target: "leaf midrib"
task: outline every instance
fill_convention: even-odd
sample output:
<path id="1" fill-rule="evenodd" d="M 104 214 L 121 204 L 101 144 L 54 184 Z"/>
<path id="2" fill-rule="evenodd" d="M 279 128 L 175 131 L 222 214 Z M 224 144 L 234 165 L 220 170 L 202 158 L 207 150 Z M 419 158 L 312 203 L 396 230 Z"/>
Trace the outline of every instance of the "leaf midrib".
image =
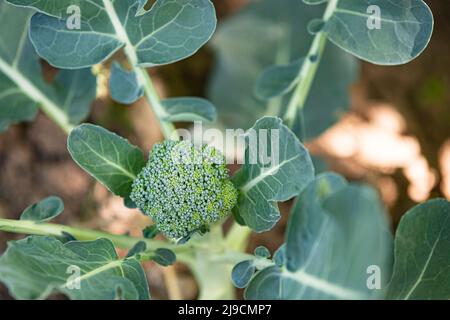
<path id="1" fill-rule="evenodd" d="M 103 272 L 119 267 L 123 277 L 124 275 L 124 271 L 123 273 L 122 265 L 125 261 L 123 259 L 119 260 L 111 261 L 106 264 L 92 270 L 80 276 L 75 278 L 70 281 L 65 283 L 66 284 L 61 285 L 61 288 L 71 287 L 73 285 L 77 283 L 81 283 L 83 281 L 93 277 Z"/>
<path id="2" fill-rule="evenodd" d="M 136 178 L 136 175 L 125 169 L 125 168 L 118 165 L 114 162 L 105 157 L 90 146 L 87 142 L 82 139 L 80 141 L 91 151 L 98 157 L 104 161 L 106 161 L 104 162 L 112 167 L 117 169 L 133 180 Z"/>
<path id="3" fill-rule="evenodd" d="M 283 161 L 278 165 L 273 167 L 268 170 L 260 170 L 260 174 L 254 178 L 249 181 L 243 186 L 239 189 L 245 194 L 246 194 L 253 188 L 257 185 L 267 177 L 272 176 L 274 172 L 278 171 L 281 168 L 288 163 L 292 162 L 300 157 L 300 155 L 296 155 L 296 156 L 289 159 Z"/>

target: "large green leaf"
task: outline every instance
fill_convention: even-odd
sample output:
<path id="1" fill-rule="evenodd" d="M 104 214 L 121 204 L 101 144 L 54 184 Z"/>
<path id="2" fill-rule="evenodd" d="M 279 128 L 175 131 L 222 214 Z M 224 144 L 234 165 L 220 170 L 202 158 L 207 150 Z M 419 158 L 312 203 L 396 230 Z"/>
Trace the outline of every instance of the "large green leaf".
<path id="1" fill-rule="evenodd" d="M 89 124 L 85 124 L 73 129 L 68 138 L 68 149 L 72 157 L 76 163 L 91 175 L 103 184 L 112 192 L 117 195 L 124 197 L 128 196 L 131 191 L 131 185 L 137 175 L 145 165 L 144 155 L 140 149 L 132 145 L 125 139 L 101 127 Z"/>
<path id="2" fill-rule="evenodd" d="M 395 241 L 395 260 L 392 279 L 389 285 L 387 299 L 450 299 L 450 202 L 443 199 L 435 199 L 419 205 L 407 212 L 402 219 L 397 230 Z"/>
<path id="3" fill-rule="evenodd" d="M 315 5 L 320 4 L 326 2 L 328 2 L 328 0 L 303 0 L 304 3 L 311 5 Z"/>
<path id="4" fill-rule="evenodd" d="M 42 12 L 33 16 L 31 23 L 31 38 L 38 53 L 53 65 L 65 68 L 79 68 L 89 66 L 104 61 L 119 49 L 125 46 L 128 53 L 133 55 L 133 63 L 143 66 L 151 66 L 165 64 L 185 58 L 195 53 L 210 37 L 214 31 L 216 23 L 215 11 L 213 6 L 209 0 L 158 0 L 148 12 L 143 9 L 147 1 L 137 0 L 100 0 L 84 1 L 62 0 L 8 0 L 13 4 L 32 7 Z M 67 20 L 70 16 L 66 10 L 72 5 L 77 5 L 80 9 L 81 29 L 67 29 Z"/>
<path id="5" fill-rule="evenodd" d="M 392 242 L 385 213 L 375 191 L 367 187 L 347 184 L 343 178 L 333 174 L 322 174 L 302 192 L 293 209 L 288 225 L 286 236 L 286 244 L 278 253 L 277 263 L 266 267 L 254 276 L 246 290 L 245 295 L 247 299 L 366 299 L 379 297 L 382 291 L 369 289 L 367 282 L 370 275 L 367 270 L 372 265 L 380 268 L 382 286 L 390 277 L 390 259 L 392 251 Z"/>
<path id="6" fill-rule="evenodd" d="M 29 121 L 35 118 L 38 105 L 50 116 L 56 117 L 62 126 L 68 126 L 72 124 L 77 124 L 87 116 L 92 101 L 95 97 L 96 87 L 96 82 L 95 78 L 89 69 L 74 71 L 62 71 L 58 74 L 56 79 L 51 85 L 45 82 L 43 77 L 39 59 L 28 38 L 28 21 L 33 12 L 32 10 L 20 9 L 7 4 L 2 0 L 0 0 L 0 124 L 0 132 L 6 130 L 9 125 L 23 121 Z"/>
<path id="7" fill-rule="evenodd" d="M 219 119 L 229 128 L 248 128 L 259 118 L 265 115 L 280 115 L 284 113 L 290 95 L 267 102 L 258 100 L 253 93 L 255 84 L 265 69 L 273 65 L 286 65 L 305 57 L 310 47 L 313 38 L 307 31 L 308 22 L 314 18 L 319 18 L 323 15 L 324 5 L 312 6 L 304 4 L 299 0 L 263 0 L 252 3 L 242 11 L 222 23 L 212 41 L 218 59 L 209 86 L 209 97 L 219 110 Z M 358 69 L 356 59 L 331 43 L 328 43 L 304 109 L 304 137 L 307 139 L 315 137 L 331 126 L 349 108 L 349 86 L 355 81 Z M 299 118 L 294 132 L 301 137 Z"/>
<path id="8" fill-rule="evenodd" d="M 325 29 L 330 40 L 343 49 L 362 59 L 376 64 L 391 65 L 404 64 L 416 58 L 427 46 L 431 38 L 433 27 L 433 16 L 428 6 L 421 0 L 404 0 L 400 1 L 384 0 L 340 0 L 326 24 Z M 379 25 L 371 24 L 371 19 L 379 12 Z"/>
<path id="9" fill-rule="evenodd" d="M 288 200 L 299 194 L 314 177 L 314 168 L 308 152 L 293 133 L 285 126 L 279 118 L 265 117 L 256 122 L 246 135 L 246 142 L 245 163 L 233 178 L 239 193 L 238 203 L 234 210 L 237 219 L 258 232 L 270 230 L 280 218 L 277 202 Z M 265 159 L 266 156 L 271 157 L 270 162 Z"/>
<path id="10" fill-rule="evenodd" d="M 134 256 L 123 259 L 119 259 L 111 241 L 104 239 L 88 242 L 72 241 L 64 244 L 55 238 L 40 236 L 31 236 L 22 240 L 9 242 L 8 248 L 0 260 L 0 281 L 5 283 L 13 297 L 20 299 L 43 299 L 55 292 L 63 293 L 72 299 L 94 300 L 119 299 L 149 299 L 149 293 L 145 274 L 138 260 Z"/>

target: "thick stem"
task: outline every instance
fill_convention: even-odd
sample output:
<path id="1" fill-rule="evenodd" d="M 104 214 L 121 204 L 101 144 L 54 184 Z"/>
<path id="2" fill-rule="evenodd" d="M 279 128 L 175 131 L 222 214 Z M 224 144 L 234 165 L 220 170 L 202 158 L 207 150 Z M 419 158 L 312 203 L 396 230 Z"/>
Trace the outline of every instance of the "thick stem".
<path id="1" fill-rule="evenodd" d="M 145 94 L 155 113 L 157 117 L 160 124 L 161 130 L 165 138 L 165 139 L 178 140 L 179 136 L 176 134 L 176 130 L 175 126 L 171 122 L 164 120 L 167 115 L 162 105 L 158 94 L 154 86 L 150 77 L 145 69 L 134 66 L 134 70 L 138 76 L 139 81 L 143 85 Z"/>
<path id="2" fill-rule="evenodd" d="M 130 40 L 126 31 L 115 10 L 113 3 L 109 0 L 103 0 L 104 7 L 110 19 L 118 38 L 125 44 L 124 51 L 130 64 L 137 75 L 139 82 L 143 87 L 147 98 L 160 124 L 162 133 L 166 139 L 179 139 L 175 133 L 175 126 L 170 122 L 165 120 L 166 114 L 161 102 L 158 94 L 154 87 L 150 77 L 145 69 L 138 66 L 138 57 L 133 45 Z"/>
<path id="3" fill-rule="evenodd" d="M 327 36 L 325 31 L 321 31 L 316 34 L 303 64 L 300 70 L 298 79 L 300 79 L 290 100 L 284 116 L 284 120 L 289 127 L 292 127 L 297 117 L 298 110 L 304 107 L 307 98 L 325 49 L 327 41 Z M 323 16 L 323 21 L 325 22 L 330 18 L 337 6 L 339 0 L 330 0 Z"/>

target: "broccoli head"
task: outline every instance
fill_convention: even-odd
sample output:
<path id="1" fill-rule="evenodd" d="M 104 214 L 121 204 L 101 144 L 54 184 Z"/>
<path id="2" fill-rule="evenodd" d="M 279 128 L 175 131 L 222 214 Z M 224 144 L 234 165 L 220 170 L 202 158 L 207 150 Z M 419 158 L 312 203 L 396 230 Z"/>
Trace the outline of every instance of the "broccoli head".
<path id="1" fill-rule="evenodd" d="M 169 238 L 177 239 L 189 237 L 194 232 L 205 229 L 212 223 L 224 218 L 237 203 L 237 191 L 229 178 L 229 173 L 225 163 L 224 156 L 216 149 L 207 145 L 197 146 L 187 141 L 166 141 L 154 146 L 150 154 L 148 163 L 134 181 L 130 197 L 139 208 L 153 219 L 159 231 Z"/>

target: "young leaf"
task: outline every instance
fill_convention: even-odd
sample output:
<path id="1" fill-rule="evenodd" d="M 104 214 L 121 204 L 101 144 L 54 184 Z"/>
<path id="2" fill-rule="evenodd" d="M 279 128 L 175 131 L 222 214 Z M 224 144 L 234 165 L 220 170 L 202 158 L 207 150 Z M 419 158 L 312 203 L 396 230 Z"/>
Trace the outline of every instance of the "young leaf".
<path id="1" fill-rule="evenodd" d="M 378 266 L 381 271 L 380 284 L 386 283 L 390 273 L 391 237 L 388 230 L 388 225 L 384 211 L 375 192 L 368 187 L 349 185 L 340 177 L 333 174 L 325 174 L 320 176 L 302 192 L 293 209 L 286 236 L 286 245 L 282 251 L 286 257 L 274 265 L 267 267 L 253 277 L 245 293 L 247 299 L 365 299 L 378 297 L 381 290 L 370 290 L 367 284 L 369 275 L 367 271 L 369 266 Z M 279 266 L 280 262 L 284 263 L 283 267 Z"/>
<path id="2" fill-rule="evenodd" d="M 211 37 L 216 25 L 215 9 L 209 0 L 158 0 L 148 12 L 142 10 L 145 3 L 141 0 L 122 0 L 118 1 L 106 0 L 77 2 L 81 13 L 81 23 L 80 28 L 67 29 L 67 22 L 68 17 L 67 8 L 75 3 L 71 0 L 60 0 L 56 1 L 48 0 L 7 0 L 13 4 L 35 8 L 41 12 L 33 16 L 31 23 L 31 30 L 30 37 L 39 55 L 47 60 L 53 65 L 64 68 L 80 68 L 94 65 L 106 60 L 119 49 L 125 46 L 128 53 L 133 56 L 133 63 L 142 66 L 152 66 L 166 64 L 183 59 L 195 53 Z"/>
<path id="3" fill-rule="evenodd" d="M 246 260 L 239 263 L 233 267 L 231 278 L 234 285 L 238 288 L 243 288 L 247 287 L 247 286 L 254 274 L 256 270 L 256 268 L 253 260 Z"/>
<path id="4" fill-rule="evenodd" d="M 197 121 L 214 122 L 217 117 L 217 113 L 215 107 L 207 100 L 199 98 L 185 97 L 179 98 L 173 98 L 160 101 L 168 115 L 167 115 L 164 120 L 174 122 L 190 122 Z"/>
<path id="5" fill-rule="evenodd" d="M 256 83 L 255 88 L 255 93 L 257 97 L 263 100 L 268 100 L 275 97 L 283 95 L 287 93 L 293 89 L 298 82 L 299 72 L 304 59 L 294 62 L 287 65 L 280 65 L 272 66 L 266 69 Z"/>
<path id="6" fill-rule="evenodd" d="M 321 4 L 330 1 L 328 0 L 304 0 L 302 1 L 306 4 L 313 5 Z"/>
<path id="7" fill-rule="evenodd" d="M 151 225 L 142 230 L 143 236 L 144 238 L 148 239 L 152 239 L 156 237 L 160 232 L 157 228 L 156 224 L 152 224 L 154 225 Z"/>
<path id="8" fill-rule="evenodd" d="M 312 35 L 314 35 L 322 31 L 325 25 L 325 23 L 322 19 L 316 18 L 318 19 L 313 19 L 308 23 L 307 28 L 308 32 Z"/>
<path id="9" fill-rule="evenodd" d="M 145 165 L 144 155 L 140 149 L 132 145 L 125 139 L 101 127 L 89 124 L 84 124 L 72 130 L 68 139 L 68 149 L 73 159 L 77 164 L 100 182 L 106 186 L 110 191 L 119 196 L 126 197 L 130 194 L 132 184 L 137 175 Z"/>
<path id="10" fill-rule="evenodd" d="M 239 191 L 238 203 L 234 211 L 246 225 L 258 232 L 270 230 L 280 218 L 277 202 L 289 200 L 300 193 L 314 178 L 314 169 L 308 152 L 295 136 L 282 122 L 280 118 L 264 117 L 256 122 L 253 128 L 246 133 L 246 142 L 245 163 L 233 178 L 235 185 Z M 266 163 L 267 157 L 271 157 L 271 163 Z"/>
<path id="11" fill-rule="evenodd" d="M 386 65 L 396 65 L 406 63 L 416 58 L 427 46 L 431 38 L 433 27 L 433 15 L 426 3 L 422 0 L 411 0 L 396 2 L 389 0 L 374 0 L 368 1 L 352 0 L 339 1 L 331 16 L 325 26 L 325 30 L 328 34 L 328 38 L 335 44 L 341 48 L 364 60 L 377 64 Z"/>
<path id="12" fill-rule="evenodd" d="M 44 199 L 30 206 L 25 209 L 20 217 L 20 220 L 29 220 L 37 222 L 45 222 L 51 220 L 56 217 L 64 211 L 64 202 L 58 197 L 52 196 Z"/>
<path id="13" fill-rule="evenodd" d="M 22 240 L 9 242 L 7 250 L 0 259 L 0 279 L 9 288 L 11 295 L 17 299 L 43 299 L 55 292 L 63 293 L 72 299 L 87 300 L 107 300 L 116 298 L 116 291 L 120 290 L 122 298 L 134 300 L 140 299 L 149 300 L 149 293 L 145 274 L 139 262 L 135 258 L 119 259 L 111 241 L 106 239 L 100 239 L 88 242 L 72 241 L 64 244 L 52 237 L 36 236 L 31 236 Z"/>
<path id="14" fill-rule="evenodd" d="M 412 299 L 416 300 L 429 299 L 439 299 L 446 300 L 450 299 L 450 202 L 443 199 L 435 199 L 419 205 L 408 211 L 402 218 L 396 233 L 395 244 L 395 260 L 392 279 L 389 285 L 387 295 L 387 299 Z"/>
<path id="15" fill-rule="evenodd" d="M 144 90 L 139 83 L 137 76 L 134 72 L 125 70 L 118 62 L 114 62 L 111 68 L 111 72 L 109 82 L 110 91 L 112 99 L 120 103 L 125 104 L 132 104 L 144 95 Z"/>
<path id="16" fill-rule="evenodd" d="M 155 255 L 152 259 L 157 263 L 162 266 L 166 266 L 173 265 L 176 261 L 176 255 L 171 250 L 163 248 L 160 248 L 155 250 Z"/>
<path id="17" fill-rule="evenodd" d="M 9 31 L 0 33 L 0 132 L 6 130 L 9 125 L 23 121 L 32 121 L 35 117 L 39 106 L 50 117 L 62 127 L 68 131 L 72 124 L 77 124 L 85 118 L 89 112 L 91 102 L 95 99 L 96 85 L 95 78 L 89 69 L 74 71 L 60 71 L 52 85 L 45 82 L 42 75 L 39 58 L 28 39 L 28 21 L 33 12 L 32 10 L 20 9 L 10 5 L 0 0 L 0 29 Z"/>
<path id="18" fill-rule="evenodd" d="M 127 207 L 129 209 L 136 209 L 137 207 L 137 206 L 129 196 L 128 196 L 124 198 L 124 203 L 125 207 Z"/>
<path id="19" fill-rule="evenodd" d="M 212 41 L 217 57 L 208 92 L 208 97 L 219 110 L 219 119 L 229 128 L 249 128 L 256 119 L 269 114 L 283 116 L 291 94 L 286 94 L 283 98 L 273 99 L 268 103 L 257 98 L 254 93 L 254 85 L 265 69 L 274 65 L 285 65 L 306 56 L 313 38 L 307 30 L 308 23 L 313 19 L 322 17 L 325 5 L 309 6 L 298 0 L 264 0 L 252 2 L 241 11 L 221 24 Z M 349 107 L 349 86 L 356 80 L 358 73 L 357 59 L 329 42 L 326 47 L 310 92 L 303 110 L 304 116 L 303 137 L 301 137 L 300 125 L 295 125 L 293 131 L 298 137 L 307 140 L 318 136 L 336 122 Z"/>

